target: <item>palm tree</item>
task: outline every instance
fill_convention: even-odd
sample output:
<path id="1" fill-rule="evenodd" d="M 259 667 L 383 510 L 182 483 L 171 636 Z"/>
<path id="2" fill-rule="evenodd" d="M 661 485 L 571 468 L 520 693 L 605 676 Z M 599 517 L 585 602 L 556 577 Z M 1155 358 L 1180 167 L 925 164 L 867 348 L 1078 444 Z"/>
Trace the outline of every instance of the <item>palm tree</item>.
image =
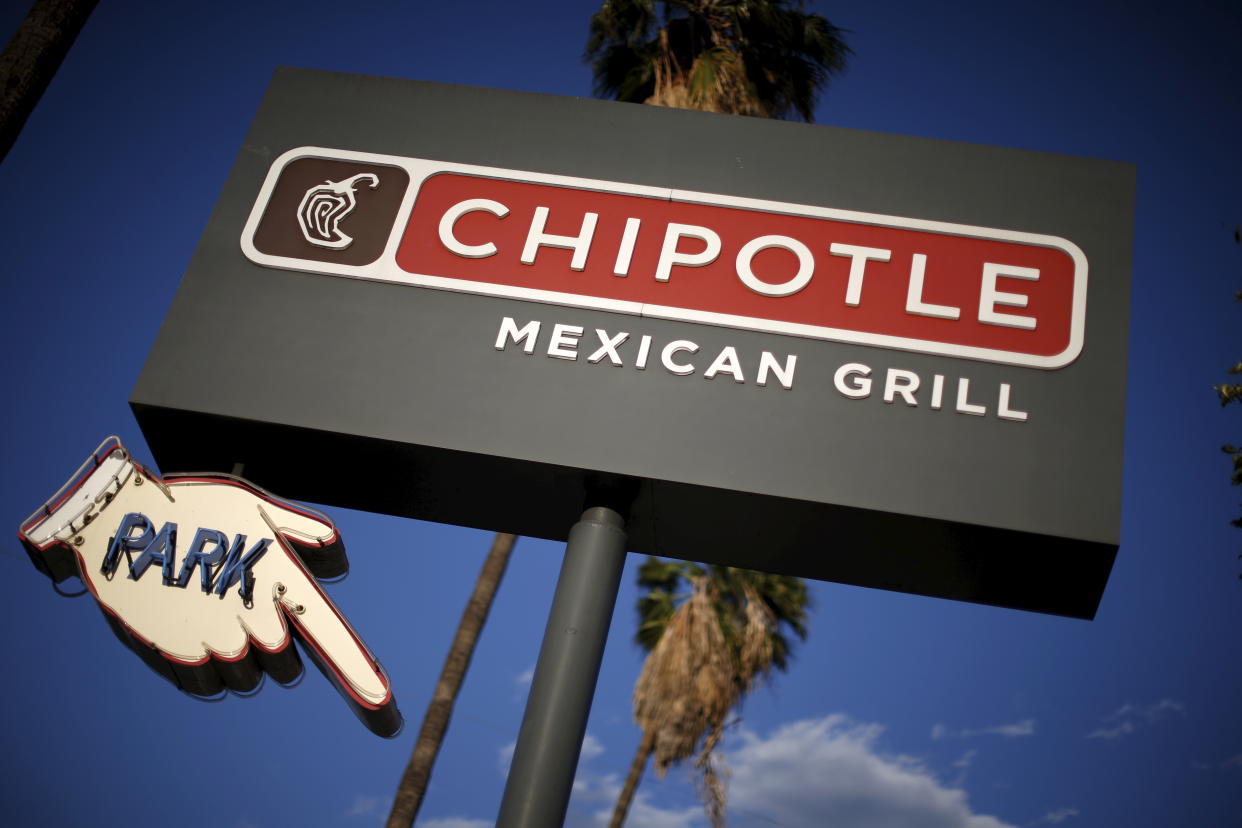
<path id="1" fill-rule="evenodd" d="M 497 533 L 462 616 L 431 701 L 428 706 L 411 758 L 399 784 L 392 808 L 386 824 L 387 828 L 410 828 L 420 807 L 462 683 L 479 636 L 504 573 L 517 537 L 513 534 Z"/>
<path id="2" fill-rule="evenodd" d="M 790 650 L 786 629 L 805 639 L 809 597 L 802 579 L 734 568 L 649 559 L 639 570 L 638 583 L 649 591 L 638 600 L 639 625 L 635 640 L 649 653 L 634 689 L 634 714 L 643 734 L 614 811 L 611 826 L 621 828 L 649 758 L 654 754 L 657 773 L 662 779 L 669 766 L 694 756 L 693 765 L 706 812 L 714 827 L 724 825 L 725 790 L 714 752 L 723 735 L 729 711 L 739 706 L 746 693 L 773 670 L 786 669 Z M 683 580 L 690 586 L 688 594 L 681 590 Z"/>
<path id="3" fill-rule="evenodd" d="M 97 3 L 97 0 L 36 0 L 0 57 L 0 160 L 4 159 L 55 74 Z"/>
<path id="4" fill-rule="evenodd" d="M 801 0 L 607 0 L 591 19 L 585 57 L 592 67 L 597 95 L 624 101 L 753 116 L 810 121 L 818 94 L 833 76 L 843 71 L 851 51 L 844 41 L 844 32 L 819 15 L 803 12 Z"/>

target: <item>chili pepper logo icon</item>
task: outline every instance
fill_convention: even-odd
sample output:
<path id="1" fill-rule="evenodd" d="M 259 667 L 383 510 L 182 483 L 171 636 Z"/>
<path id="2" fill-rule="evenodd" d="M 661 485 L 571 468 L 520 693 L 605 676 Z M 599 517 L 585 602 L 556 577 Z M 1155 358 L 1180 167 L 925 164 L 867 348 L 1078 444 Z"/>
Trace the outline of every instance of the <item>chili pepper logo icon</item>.
<path id="1" fill-rule="evenodd" d="M 335 250 L 345 249 L 352 244 L 353 238 L 340 230 L 339 223 L 357 207 L 355 193 L 360 181 L 368 180 L 370 189 L 376 189 L 380 183 L 378 177 L 371 173 L 362 173 L 337 182 L 328 180 L 307 190 L 298 207 L 297 218 L 304 237 L 309 244 Z"/>

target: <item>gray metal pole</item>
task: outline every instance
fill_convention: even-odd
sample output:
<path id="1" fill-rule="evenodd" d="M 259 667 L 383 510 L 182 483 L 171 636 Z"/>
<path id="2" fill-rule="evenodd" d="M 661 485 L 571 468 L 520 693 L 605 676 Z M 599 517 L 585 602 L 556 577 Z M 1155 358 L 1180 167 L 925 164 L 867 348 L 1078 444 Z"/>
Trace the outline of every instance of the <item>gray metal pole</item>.
<path id="1" fill-rule="evenodd" d="M 571 530 L 497 821 L 498 828 L 550 828 L 563 824 L 625 559 L 626 534 L 622 517 L 610 508 L 588 508 Z"/>

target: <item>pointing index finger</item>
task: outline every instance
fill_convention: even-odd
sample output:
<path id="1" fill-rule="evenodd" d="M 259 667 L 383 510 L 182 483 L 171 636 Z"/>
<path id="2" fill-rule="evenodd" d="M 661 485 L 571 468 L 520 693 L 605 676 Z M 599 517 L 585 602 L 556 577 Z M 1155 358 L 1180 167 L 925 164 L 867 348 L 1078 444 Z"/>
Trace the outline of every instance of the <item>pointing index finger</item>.
<path id="1" fill-rule="evenodd" d="M 271 584 L 273 596 L 291 630 L 316 665 L 334 685 L 368 727 L 382 736 L 394 736 L 402 724 L 387 678 L 381 666 L 309 572 L 300 555 L 291 546 L 287 532 L 277 528 L 265 505 L 259 507 L 260 513 L 276 534 L 283 554 L 275 556 L 271 562 L 264 561 L 263 578 Z"/>

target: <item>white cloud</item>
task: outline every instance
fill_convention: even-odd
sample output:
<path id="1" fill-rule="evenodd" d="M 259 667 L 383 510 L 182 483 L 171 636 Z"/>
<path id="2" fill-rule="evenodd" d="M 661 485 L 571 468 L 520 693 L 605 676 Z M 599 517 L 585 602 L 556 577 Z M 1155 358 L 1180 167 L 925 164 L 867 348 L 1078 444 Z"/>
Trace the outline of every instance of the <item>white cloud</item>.
<path id="1" fill-rule="evenodd" d="M 589 732 L 585 735 L 581 750 L 579 761 L 580 763 L 594 758 L 606 751 L 602 744 Z"/>
<path id="2" fill-rule="evenodd" d="M 1186 713 L 1185 704 L 1172 699 L 1166 698 L 1152 704 L 1142 705 L 1127 703 L 1102 719 L 1103 723 L 1116 723 L 1102 726 L 1087 734 L 1087 738 L 1095 738 L 1107 740 L 1115 740 L 1132 734 L 1142 725 L 1151 724 L 1162 719 L 1168 714 L 1176 713 L 1184 717 Z"/>
<path id="3" fill-rule="evenodd" d="M 527 698 L 532 683 L 535 670 L 535 665 L 531 666 L 517 674 L 513 679 L 513 700 L 517 703 L 523 703 Z"/>
<path id="4" fill-rule="evenodd" d="M 963 786 L 967 777 L 969 769 L 973 763 L 978 753 L 978 749 L 972 748 L 966 751 L 961 757 L 953 762 L 951 765 L 959 771 L 952 783 L 952 787 L 959 787 Z"/>
<path id="5" fill-rule="evenodd" d="M 377 795 L 379 796 L 357 794 L 350 808 L 345 812 L 345 816 L 350 818 L 361 817 L 386 817 L 391 809 L 393 799 L 392 795 Z"/>
<path id="6" fill-rule="evenodd" d="M 942 784 L 917 758 L 880 752 L 878 745 L 883 726 L 856 722 L 844 715 L 836 714 L 820 718 L 790 723 L 763 736 L 744 729 L 729 740 L 722 754 L 729 771 L 728 814 L 730 828 L 771 828 L 773 824 L 793 826 L 830 825 L 841 828 L 1008 828 L 1015 827 L 993 816 L 974 814 L 964 791 Z M 626 822 L 627 828 L 705 828 L 707 821 L 699 801 L 685 803 L 686 788 L 664 789 L 650 772 L 637 791 Z M 566 828 L 599 828 L 608 824 L 622 782 L 618 774 L 597 775 L 580 768 L 574 784 Z M 977 751 L 971 749 L 952 764 L 963 773 L 974 762 Z M 653 800 L 673 793 L 679 801 L 676 806 L 656 805 Z"/>
<path id="7" fill-rule="evenodd" d="M 1087 738 L 1099 738 L 1107 740 L 1114 740 L 1132 734 L 1135 729 L 1135 725 L 1129 721 L 1124 721 L 1117 725 L 1112 727 L 1104 727 L 1098 728 L 1087 735 Z"/>
<path id="8" fill-rule="evenodd" d="M 1175 712 L 1184 716 L 1186 712 L 1185 704 L 1168 698 L 1164 698 L 1158 702 L 1148 705 L 1125 704 L 1104 720 L 1115 720 L 1127 718 L 1140 718 L 1149 722 L 1153 722 L 1163 717 L 1166 713 Z"/>
<path id="9" fill-rule="evenodd" d="M 931 739 L 936 740 L 942 740 L 948 738 L 970 738 L 982 735 L 997 735 L 1011 738 L 1029 736 L 1035 733 L 1036 719 L 1025 719 L 1015 722 L 996 725 L 982 728 L 953 730 L 940 723 L 935 724 L 931 731 Z"/>
<path id="10" fill-rule="evenodd" d="M 565 828 L 596 828 L 609 825 L 614 807 L 621 788 L 620 778 L 615 774 L 595 774 L 580 768 L 575 779 L 565 824 Z M 653 774 L 644 779 L 644 783 L 635 794 L 626 818 L 626 828 L 701 828 L 707 824 L 702 808 L 698 803 L 678 808 L 663 808 L 652 804 L 653 791 L 663 793 Z"/>
<path id="11" fill-rule="evenodd" d="M 447 817 L 417 822 L 418 828 L 493 828 L 495 821 L 460 817 Z"/>
<path id="12" fill-rule="evenodd" d="M 875 724 L 857 723 L 838 713 L 818 719 L 799 721 L 781 727 L 765 737 L 744 730 L 724 754 L 731 771 L 729 794 L 730 825 L 740 828 L 773 825 L 831 825 L 846 828 L 876 828 L 898 824 L 912 828 L 1005 828 L 1009 825 L 991 816 L 973 814 L 964 791 L 943 786 L 917 759 L 883 754 L 876 747 L 883 728 Z"/>
<path id="13" fill-rule="evenodd" d="M 698 804 L 680 809 L 662 809 L 652 805 L 647 797 L 640 793 L 635 796 L 635 800 L 627 816 L 626 825 L 632 828 L 692 828 L 706 823 L 702 807 Z M 607 819 L 600 819 L 601 814 L 597 814 L 596 825 L 608 825 Z M 611 809 L 606 812 L 607 817 L 611 817 Z"/>
<path id="14" fill-rule="evenodd" d="M 1216 770 L 1227 772 L 1242 769 L 1242 754 L 1237 754 L 1216 764 L 1211 763 L 1198 760 L 1193 760 L 1191 764 L 1194 769 L 1200 771 L 1209 771 Z"/>
<path id="15" fill-rule="evenodd" d="M 516 742 L 514 741 L 506 744 L 499 749 L 497 759 L 499 771 L 503 779 L 507 777 L 516 746 Z"/>
<path id="16" fill-rule="evenodd" d="M 1051 824 L 1060 824 L 1070 819 L 1080 815 L 1079 809 L 1072 807 L 1065 807 L 1049 812 L 1039 819 L 1034 824 L 1046 823 Z"/>
<path id="17" fill-rule="evenodd" d="M 985 728 L 980 732 L 984 734 L 993 734 L 1013 738 L 1033 735 L 1035 731 L 1035 719 L 1026 719 L 1018 722 Z"/>

